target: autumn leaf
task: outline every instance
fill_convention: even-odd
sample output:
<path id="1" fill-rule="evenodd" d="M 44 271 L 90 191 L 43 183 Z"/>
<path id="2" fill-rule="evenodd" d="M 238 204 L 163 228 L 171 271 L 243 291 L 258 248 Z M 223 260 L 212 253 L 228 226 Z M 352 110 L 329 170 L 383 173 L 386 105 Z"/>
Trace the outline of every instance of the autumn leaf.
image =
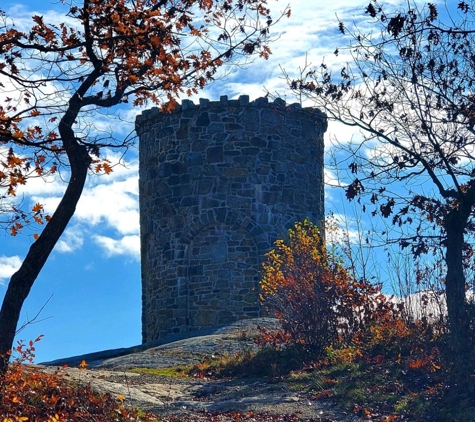
<path id="1" fill-rule="evenodd" d="M 37 203 L 33 206 L 32 211 L 32 212 L 37 213 L 41 212 L 42 210 L 43 212 L 43 205 L 39 203 Z"/>
<path id="2" fill-rule="evenodd" d="M 112 171 L 113 173 L 113 171 L 112 167 L 108 164 L 107 163 L 103 163 L 102 167 L 104 171 L 106 174 L 110 174 Z"/>

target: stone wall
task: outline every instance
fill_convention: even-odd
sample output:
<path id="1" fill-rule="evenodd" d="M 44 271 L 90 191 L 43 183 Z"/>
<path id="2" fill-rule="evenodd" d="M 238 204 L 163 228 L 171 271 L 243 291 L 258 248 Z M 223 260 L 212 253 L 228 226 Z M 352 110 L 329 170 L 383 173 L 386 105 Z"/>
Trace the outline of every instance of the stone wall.
<path id="1" fill-rule="evenodd" d="M 250 103 L 247 95 L 233 101 L 224 96 L 218 101 L 200 100 L 200 105 L 186 99 L 170 114 L 152 108 L 136 118 L 136 128 L 140 141 L 140 213 L 143 293 L 142 332 L 144 342 L 155 340 L 167 334 L 189 331 L 260 315 L 258 296 L 260 264 L 276 239 L 282 238 L 294 223 L 307 217 L 314 222 L 322 221 L 324 214 L 323 164 L 323 137 L 327 124 L 325 115 L 316 109 L 302 109 L 297 103 L 289 106 L 280 98 L 270 103 L 263 97 Z"/>

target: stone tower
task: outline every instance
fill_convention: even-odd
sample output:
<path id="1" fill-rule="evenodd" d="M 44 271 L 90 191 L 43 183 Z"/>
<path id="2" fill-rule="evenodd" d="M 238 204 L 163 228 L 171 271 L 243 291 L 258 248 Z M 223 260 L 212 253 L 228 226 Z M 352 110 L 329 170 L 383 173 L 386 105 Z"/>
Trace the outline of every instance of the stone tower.
<path id="1" fill-rule="evenodd" d="M 234 101 L 222 96 L 219 101 L 200 100 L 199 106 L 187 99 L 170 114 L 154 108 L 137 117 L 136 128 L 140 141 L 140 212 L 143 302 L 142 319 L 143 342 L 155 340 L 167 334 L 180 333 L 260 315 L 258 292 L 261 263 L 275 240 L 286 235 L 287 229 L 306 218 L 318 223 L 324 216 L 323 159 L 323 135 L 327 126 L 326 116 L 317 109 L 302 109 L 297 103 L 289 106 L 281 99 L 270 102 L 264 97 L 250 103 L 247 95 Z"/>

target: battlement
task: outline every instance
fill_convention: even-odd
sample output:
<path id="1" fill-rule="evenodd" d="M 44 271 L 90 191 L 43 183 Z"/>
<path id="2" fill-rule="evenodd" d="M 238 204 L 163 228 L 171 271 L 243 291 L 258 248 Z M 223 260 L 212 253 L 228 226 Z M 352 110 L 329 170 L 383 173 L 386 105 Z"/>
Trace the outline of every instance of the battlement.
<path id="1" fill-rule="evenodd" d="M 229 100 L 227 95 L 222 95 L 219 101 L 211 101 L 208 99 L 200 98 L 197 105 L 192 100 L 184 99 L 181 104 L 177 104 L 171 113 L 177 114 L 187 110 L 204 110 L 220 108 L 237 107 L 252 107 L 276 109 L 291 111 L 303 111 L 313 114 L 317 119 L 326 120 L 326 116 L 320 110 L 313 108 L 304 108 L 298 103 L 294 103 L 287 105 L 285 100 L 277 98 L 273 101 L 269 101 L 268 97 L 260 97 L 251 102 L 248 95 L 242 95 L 237 99 L 233 100 Z M 169 113 L 161 111 L 157 106 L 150 109 L 143 111 L 142 114 L 137 116 L 136 121 L 137 129 L 147 121 Z"/>

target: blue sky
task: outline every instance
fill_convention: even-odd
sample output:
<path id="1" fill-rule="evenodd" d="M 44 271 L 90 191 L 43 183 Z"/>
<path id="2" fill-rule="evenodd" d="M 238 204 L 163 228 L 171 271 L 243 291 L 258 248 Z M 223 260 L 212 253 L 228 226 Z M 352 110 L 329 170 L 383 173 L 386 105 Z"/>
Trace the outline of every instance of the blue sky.
<path id="1" fill-rule="evenodd" d="M 20 323 L 32 318 L 46 302 L 52 296 L 39 318 L 40 322 L 28 325 L 17 337 L 27 341 L 44 333 L 44 337 L 37 349 L 37 362 L 106 349 L 136 345 L 141 342 L 141 289 L 140 282 L 138 209 L 137 150 L 132 147 L 125 157 L 126 167 L 117 167 L 110 176 L 90 177 L 74 218 L 37 280 L 25 305 Z M 284 66 L 290 74 L 298 75 L 298 68 L 304 65 L 306 53 L 310 62 L 318 64 L 324 55 L 329 59 L 325 62 L 336 65 L 345 61 L 344 56 L 334 57 L 332 53 L 343 42 L 338 35 L 336 13 L 340 19 L 353 21 L 361 18 L 368 1 L 350 0 L 338 0 L 323 3 L 306 0 L 291 0 L 292 17 L 284 20 L 275 29 L 276 40 L 271 47 L 273 54 L 268 61 L 258 60 L 244 68 L 231 68 L 226 75 L 209 86 L 198 97 L 218 99 L 221 94 L 234 98 L 244 93 L 254 99 L 265 95 L 264 87 L 294 103 L 286 91 L 280 67 Z M 28 233 L 12 238 L 2 231 L 0 247 L 0 300 L 3 299 L 9 277 L 25 255 L 32 240 Z M 35 12 L 43 15 L 45 20 L 58 22 L 67 9 L 58 1 L 3 1 L 1 8 L 20 26 Z M 59 180 L 52 180 L 47 183 L 37 180 L 27 185 L 22 193 L 24 202 L 42 202 L 51 213 L 64 188 Z M 327 140 L 336 135 L 341 142 L 358 136 L 344 127 L 332 124 L 327 134 Z M 332 191 L 327 194 L 326 208 L 342 212 L 350 210 L 352 206 L 345 204 L 346 210 L 341 207 L 342 195 Z M 133 129 L 133 117 L 142 110 L 125 110 L 126 121 L 116 127 L 117 136 L 125 135 Z M 283 10 L 286 3 L 269 1 L 270 6 L 277 11 Z M 327 172 L 327 181 L 333 176 Z"/>

